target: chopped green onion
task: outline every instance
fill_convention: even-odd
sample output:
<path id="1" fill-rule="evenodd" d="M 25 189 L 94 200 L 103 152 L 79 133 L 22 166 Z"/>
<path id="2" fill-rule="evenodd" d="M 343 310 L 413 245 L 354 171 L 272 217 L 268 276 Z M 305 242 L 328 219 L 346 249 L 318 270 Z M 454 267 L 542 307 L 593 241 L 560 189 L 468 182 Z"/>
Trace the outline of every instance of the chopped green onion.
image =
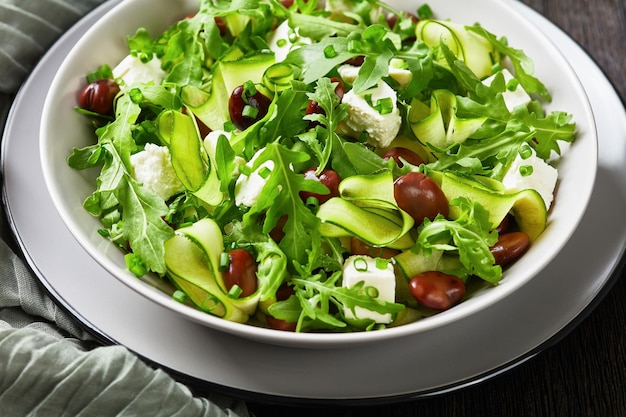
<path id="1" fill-rule="evenodd" d="M 517 79 L 511 78 L 507 83 L 506 87 L 508 91 L 515 91 L 519 85 L 519 81 Z"/>
<path id="2" fill-rule="evenodd" d="M 333 45 L 329 45 L 324 48 L 324 54 L 325 58 L 333 58 L 337 56 L 337 53 Z"/>
<path id="3" fill-rule="evenodd" d="M 187 294 L 180 290 L 176 290 L 173 294 L 172 297 L 174 300 L 180 303 L 185 303 L 187 299 Z"/>
<path id="4" fill-rule="evenodd" d="M 501 64 L 499 63 L 495 63 L 491 68 L 492 73 L 494 74 L 501 71 L 502 69 Z"/>
<path id="5" fill-rule="evenodd" d="M 235 285 L 232 286 L 228 293 L 229 296 L 233 298 L 239 298 L 243 291 L 239 286 L 235 284 Z"/>
<path id="6" fill-rule="evenodd" d="M 234 132 L 236 129 L 236 127 L 232 121 L 228 121 L 226 122 L 225 122 L 223 127 L 224 131 L 229 132 Z"/>
<path id="7" fill-rule="evenodd" d="M 524 144 L 520 149 L 519 153 L 521 158 L 524 160 L 525 160 L 532 156 L 532 151 L 531 147 L 527 144 Z"/>
<path id="8" fill-rule="evenodd" d="M 254 95 L 258 92 L 255 85 L 250 79 L 243 84 L 244 92 L 246 93 L 243 95 L 249 97 Z"/>
<path id="9" fill-rule="evenodd" d="M 257 117 L 258 115 L 259 110 L 258 109 L 254 107 L 249 105 L 245 105 L 242 111 L 242 116 L 247 117 L 253 118 L 253 119 Z"/>
<path id="10" fill-rule="evenodd" d="M 522 176 L 525 177 L 532 175 L 533 171 L 533 166 L 529 165 L 523 165 L 525 166 L 520 166 L 520 167 L 519 171 Z"/>
<path id="11" fill-rule="evenodd" d="M 379 295 L 379 289 L 373 286 L 368 286 L 364 288 L 364 291 L 366 295 L 373 298 L 377 298 Z"/>
<path id="12" fill-rule="evenodd" d="M 267 166 L 263 166 L 258 170 L 258 174 L 261 178 L 266 179 L 268 178 L 271 173 L 271 171 Z"/>
<path id="13" fill-rule="evenodd" d="M 211 313 L 215 310 L 220 311 L 218 310 L 221 306 L 223 309 L 223 304 L 221 300 L 213 294 L 209 294 L 202 302 L 200 306 L 199 306 L 203 311 Z"/>
<path id="14" fill-rule="evenodd" d="M 319 205 L 319 199 L 314 196 L 309 196 L 306 200 L 305 205 L 310 208 L 317 208 Z"/>
<path id="15" fill-rule="evenodd" d="M 299 37 L 297 33 L 293 29 L 289 31 L 288 36 L 289 42 L 294 43 L 298 40 Z"/>
<path id="16" fill-rule="evenodd" d="M 368 270 L 368 264 L 365 258 L 361 257 L 358 257 L 353 260 L 353 265 L 356 270 L 360 272 L 364 272 Z"/>
<path id="17" fill-rule="evenodd" d="M 142 103 L 144 101 L 144 97 L 142 91 L 138 88 L 132 88 L 128 93 L 128 94 L 130 98 L 133 103 L 138 104 Z"/>
<path id="18" fill-rule="evenodd" d="M 287 45 L 287 40 L 282 38 L 277 40 L 277 46 L 282 48 L 283 47 Z"/>
<path id="19" fill-rule="evenodd" d="M 387 97 L 385 98 L 379 99 L 375 105 L 373 107 L 382 115 L 388 114 L 392 112 L 393 110 L 393 101 L 391 98 Z"/>
<path id="20" fill-rule="evenodd" d="M 230 264 L 230 257 L 228 253 L 223 251 L 220 255 L 219 262 L 219 271 L 224 272 L 222 271 L 226 271 L 229 268 Z"/>
<path id="21" fill-rule="evenodd" d="M 137 256 L 134 253 L 130 253 L 125 255 L 124 259 L 127 266 L 128 270 L 138 277 L 144 276 L 148 271 L 141 258 Z"/>
<path id="22" fill-rule="evenodd" d="M 383 258 L 376 258 L 376 267 L 381 270 L 383 270 L 387 269 L 389 262 L 389 261 Z"/>

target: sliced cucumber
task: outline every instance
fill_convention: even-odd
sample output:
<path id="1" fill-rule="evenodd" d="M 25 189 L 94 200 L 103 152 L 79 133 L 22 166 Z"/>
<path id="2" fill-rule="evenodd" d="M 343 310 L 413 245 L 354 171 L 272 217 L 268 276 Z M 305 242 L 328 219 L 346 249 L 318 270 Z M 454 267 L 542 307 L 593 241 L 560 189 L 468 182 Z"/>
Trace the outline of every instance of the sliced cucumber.
<path id="1" fill-rule="evenodd" d="M 332 198 L 318 208 L 317 217 L 323 221 L 320 228 L 322 235 L 329 237 L 341 237 L 354 236 L 371 245 L 379 247 L 384 246 L 396 249 L 406 249 L 414 246 L 414 241 L 409 232 L 415 223 L 412 217 L 398 207 L 394 197 L 393 180 L 391 172 L 385 172 L 380 174 L 368 175 L 358 175 L 347 178 L 340 183 L 339 187 L 340 197 Z"/>
<path id="2" fill-rule="evenodd" d="M 436 20 L 421 20 L 416 27 L 416 35 L 418 39 L 423 41 L 429 48 L 436 49 L 442 41 L 455 54 L 458 59 L 463 61 L 474 73 L 479 78 L 483 78 L 491 74 L 493 65 L 500 60 L 499 54 L 491 43 L 483 37 L 473 32 L 468 31 L 464 25 L 448 21 Z M 445 58 L 440 57 L 440 61 L 445 65 L 447 65 Z"/>
<path id="3" fill-rule="evenodd" d="M 223 130 L 226 122 L 230 121 L 228 106 L 228 101 L 233 90 L 248 81 L 261 84 L 265 70 L 275 62 L 273 53 L 258 53 L 251 56 L 243 56 L 236 49 L 219 61 L 214 67 L 212 85 L 210 94 L 193 88 L 188 89 L 186 94 L 183 94 L 183 100 L 197 118 L 212 130 Z"/>
<path id="4" fill-rule="evenodd" d="M 214 160 L 210 160 L 203 150 L 204 148 L 199 136 L 198 130 L 193 117 L 174 110 L 166 110 L 160 114 L 157 120 L 157 128 L 162 141 L 167 144 L 170 150 L 172 166 L 182 184 L 197 197 L 211 206 L 216 206 L 223 201 L 224 195 L 220 189 L 220 181 L 217 174 L 217 170 L 212 168 L 216 165 Z"/>
<path id="5" fill-rule="evenodd" d="M 416 138 L 424 145 L 430 145 L 438 149 L 446 149 L 451 145 L 464 142 L 469 137 L 480 128 L 487 118 L 486 117 L 466 118 L 460 118 L 456 116 L 457 106 L 457 98 L 453 93 L 447 90 L 435 90 L 431 98 L 430 108 L 416 99 L 412 100 L 408 116 L 409 124 Z"/>
<path id="6" fill-rule="evenodd" d="M 165 261 L 168 273 L 174 284 L 188 295 L 191 300 L 199 309 L 231 321 L 246 322 L 254 312 L 258 303 L 258 293 L 245 298 L 239 299 L 231 298 L 225 290 L 225 286 L 219 268 L 219 259 L 224 250 L 222 234 L 218 224 L 211 219 L 204 218 L 190 226 L 178 230 L 176 235 L 165 242 Z"/>
<path id="7" fill-rule="evenodd" d="M 544 230 L 547 224 L 547 212 L 545 204 L 541 196 L 536 190 L 528 189 L 509 194 L 491 190 L 482 183 L 471 179 L 447 172 L 440 175 L 440 186 L 449 201 L 457 197 L 466 197 L 481 204 L 489 213 L 492 227 L 497 227 L 509 212 L 513 215 L 521 231 L 525 232 L 533 242 Z M 457 211 L 457 207 L 451 206 L 450 211 L 450 217 L 454 219 Z"/>

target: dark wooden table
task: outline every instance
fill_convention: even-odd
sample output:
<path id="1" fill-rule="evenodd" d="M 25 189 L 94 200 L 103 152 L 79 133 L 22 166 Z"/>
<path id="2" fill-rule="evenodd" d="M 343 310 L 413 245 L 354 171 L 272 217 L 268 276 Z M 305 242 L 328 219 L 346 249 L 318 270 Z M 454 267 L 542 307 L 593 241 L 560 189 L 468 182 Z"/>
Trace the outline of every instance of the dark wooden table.
<path id="1" fill-rule="evenodd" d="M 303 408 L 272 404 L 249 404 L 250 409 L 258 417 L 296 417 L 359 417 L 475 416 L 520 417 L 561 416 L 565 417 L 588 416 L 609 417 L 626 416 L 626 273 L 623 263 L 611 281 L 611 288 L 574 323 L 573 330 L 555 340 L 548 348 L 530 360 L 501 375 L 452 393 L 431 398 L 384 405 Z M 581 45 L 603 70 L 622 99 L 626 101 L 626 1 L 620 0 L 522 0 L 528 5 L 556 24 Z"/>

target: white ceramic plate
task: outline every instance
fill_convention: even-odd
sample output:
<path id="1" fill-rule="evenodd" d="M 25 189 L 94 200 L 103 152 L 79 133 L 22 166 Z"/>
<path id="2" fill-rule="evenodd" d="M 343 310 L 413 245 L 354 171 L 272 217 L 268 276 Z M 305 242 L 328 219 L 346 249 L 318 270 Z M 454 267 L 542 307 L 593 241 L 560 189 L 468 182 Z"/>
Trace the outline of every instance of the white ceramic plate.
<path id="1" fill-rule="evenodd" d="M 573 70 L 554 45 L 528 21 L 517 13 L 509 4 L 498 0 L 467 0 L 460 4 L 453 0 L 440 0 L 434 7 L 435 16 L 467 24 L 479 22 L 498 36 L 506 35 L 510 44 L 525 51 L 535 62 L 535 75 L 549 87 L 555 100 L 547 108 L 566 111 L 574 115 L 579 135 L 572 148 L 564 144 L 564 158 L 557 163 L 561 180 L 546 230 L 523 257 L 506 271 L 500 285 L 475 294 L 468 300 L 441 314 L 408 325 L 379 332 L 366 332 L 347 334 L 298 334 L 276 331 L 225 321 L 174 301 L 170 295 L 139 280 L 127 270 L 121 251 L 97 233 L 101 223 L 82 208 L 83 200 L 93 192 L 95 171 L 79 172 L 69 167 L 65 161 L 73 147 L 87 146 L 94 141 L 93 134 L 83 116 L 73 111 L 85 74 L 105 63 L 114 65 L 128 54 L 123 37 L 134 33 L 139 26 L 146 27 L 150 33 L 157 34 L 177 19 L 193 10 L 195 0 L 134 0 L 121 3 L 96 23 L 76 44 L 65 59 L 52 83 L 44 107 L 41 131 L 41 155 L 44 177 L 56 208 L 72 234 L 91 256 L 113 275 L 134 290 L 163 306 L 201 324 L 233 334 L 261 341 L 289 346 L 327 348 L 385 341 L 391 338 L 402 338 L 448 325 L 477 312 L 517 291 L 548 264 L 567 241 L 581 219 L 593 187 L 597 149 L 593 116 L 585 93 Z M 397 7 L 406 3 L 396 0 Z"/>
<path id="2" fill-rule="evenodd" d="M 8 119 L 2 144 L 3 196 L 12 228 L 29 264 L 41 282 L 58 302 L 104 342 L 123 344 L 148 361 L 167 369 L 184 381 L 208 391 L 222 391 L 247 398 L 254 397 L 279 401 L 357 403 L 392 401 L 409 397 L 433 395 L 482 381 L 521 363 L 559 338 L 609 287 L 611 274 L 622 259 L 626 242 L 626 218 L 623 213 L 626 202 L 626 112 L 612 87 L 592 60 L 563 32 L 534 12 L 519 3 L 510 2 L 540 27 L 576 67 L 598 119 L 599 147 L 599 167 L 596 186 L 581 224 L 558 256 L 528 284 L 505 299 L 472 316 L 441 329 L 433 329 L 422 334 L 357 348 L 317 349 L 299 349 L 246 341 L 192 322 L 147 299 L 116 280 L 87 254 L 66 229 L 47 194 L 38 159 L 38 126 L 32 118 L 41 112 L 42 103 L 56 70 L 76 40 L 115 3 L 106 4 L 80 22 L 59 41 L 42 60 L 17 97 Z"/>

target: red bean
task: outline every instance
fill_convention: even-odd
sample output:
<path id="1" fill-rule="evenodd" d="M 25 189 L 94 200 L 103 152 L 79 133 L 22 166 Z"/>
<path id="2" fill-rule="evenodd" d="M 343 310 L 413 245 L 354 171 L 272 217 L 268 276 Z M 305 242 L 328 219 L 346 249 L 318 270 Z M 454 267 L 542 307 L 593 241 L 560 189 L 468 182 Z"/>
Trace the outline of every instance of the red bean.
<path id="1" fill-rule="evenodd" d="M 338 187 L 341 179 L 337 173 L 333 170 L 328 169 L 324 170 L 317 176 L 315 167 L 307 169 L 304 173 L 305 178 L 319 181 L 329 189 L 329 194 L 321 194 L 305 191 L 300 191 L 300 197 L 306 202 L 309 197 L 316 197 L 320 205 L 332 198 L 339 195 Z"/>
<path id="2" fill-rule="evenodd" d="M 490 250 L 494 257 L 496 265 L 505 266 L 509 264 L 521 256 L 526 251 L 530 244 L 529 236 L 523 232 L 511 232 L 500 235 L 495 245 L 490 248 Z"/>
<path id="3" fill-rule="evenodd" d="M 406 148 L 400 147 L 394 147 L 387 150 L 385 154 L 383 155 L 383 159 L 387 161 L 393 158 L 399 167 L 403 167 L 404 165 L 400 158 L 404 159 L 404 160 L 413 165 L 418 166 L 424 163 L 423 159 L 419 155 L 412 151 Z"/>
<path id="4" fill-rule="evenodd" d="M 511 226 L 511 222 L 512 222 L 510 214 L 507 214 L 496 228 L 497 234 L 501 235 L 508 232 Z"/>
<path id="5" fill-rule="evenodd" d="M 222 275 L 227 292 L 236 284 L 241 289 L 240 299 L 246 297 L 254 293 L 257 288 L 257 276 L 256 278 L 257 266 L 256 261 L 250 253 L 242 249 L 234 249 L 228 253 L 229 257 L 229 265 L 227 269 L 223 271 Z"/>
<path id="6" fill-rule="evenodd" d="M 269 233 L 270 237 L 276 242 L 280 242 L 283 238 L 285 235 L 284 228 L 286 223 L 288 219 L 288 215 L 282 215 L 278 220 L 276 224 L 273 228 Z"/>
<path id="7" fill-rule="evenodd" d="M 435 182 L 423 173 L 415 172 L 410 172 L 396 179 L 394 183 L 394 196 L 398 206 L 414 218 L 417 225 L 421 224 L 425 218 L 434 219 L 439 213 L 446 217 L 449 215 L 449 206 L 446 196 Z"/>
<path id="8" fill-rule="evenodd" d="M 350 252 L 354 255 L 364 255 L 374 257 L 378 257 L 382 258 L 389 259 L 399 254 L 400 251 L 393 249 L 385 247 L 374 247 L 369 245 L 356 237 L 352 237 L 350 243 Z"/>
<path id="9" fill-rule="evenodd" d="M 220 34 L 222 37 L 228 34 L 228 28 L 224 18 L 217 16 L 215 17 L 214 18 L 215 22 Z"/>
<path id="10" fill-rule="evenodd" d="M 428 271 L 413 277 L 409 282 L 409 288 L 412 295 L 417 301 L 426 307 L 440 311 L 446 310 L 459 302 L 465 294 L 465 285 L 462 280 L 455 276 L 446 274 L 438 271 Z"/>
<path id="11" fill-rule="evenodd" d="M 366 56 L 360 55 L 359 55 L 345 61 L 344 63 L 349 65 L 356 66 L 360 66 L 364 63 L 365 57 Z"/>
<path id="12" fill-rule="evenodd" d="M 116 95 L 119 93 L 120 89 L 119 85 L 112 79 L 102 79 L 89 83 L 82 91 L 79 98 L 79 106 L 84 109 L 103 115 L 113 115 L 113 103 Z"/>
<path id="13" fill-rule="evenodd" d="M 195 120 L 198 127 L 198 130 L 201 138 L 205 138 L 211 131 L 211 129 L 203 122 L 198 118 L 194 116 Z M 186 107 L 183 107 L 182 112 L 184 114 L 188 114 Z"/>
<path id="14" fill-rule="evenodd" d="M 292 332 L 296 330 L 297 324 L 296 322 L 288 322 L 284 320 L 273 317 L 268 315 L 266 318 L 268 324 L 272 329 L 284 331 L 290 331 Z"/>
<path id="15" fill-rule="evenodd" d="M 275 317 L 269 315 L 265 317 L 269 326 L 274 329 L 284 331 L 295 331 L 297 324 L 296 322 L 288 322 L 284 320 L 275 318 Z M 276 294 L 277 301 L 282 301 L 287 300 L 290 296 L 295 294 L 294 288 L 283 283 L 279 288 Z"/>
<path id="16" fill-rule="evenodd" d="M 251 126 L 262 118 L 267 114 L 271 101 L 268 97 L 257 91 L 253 94 L 249 94 L 244 86 L 240 85 L 233 90 L 229 99 L 229 113 L 232 123 L 240 130 L 244 130 Z M 253 117 L 249 115 L 244 115 L 244 108 L 249 107 L 256 110 L 256 113 Z"/>

